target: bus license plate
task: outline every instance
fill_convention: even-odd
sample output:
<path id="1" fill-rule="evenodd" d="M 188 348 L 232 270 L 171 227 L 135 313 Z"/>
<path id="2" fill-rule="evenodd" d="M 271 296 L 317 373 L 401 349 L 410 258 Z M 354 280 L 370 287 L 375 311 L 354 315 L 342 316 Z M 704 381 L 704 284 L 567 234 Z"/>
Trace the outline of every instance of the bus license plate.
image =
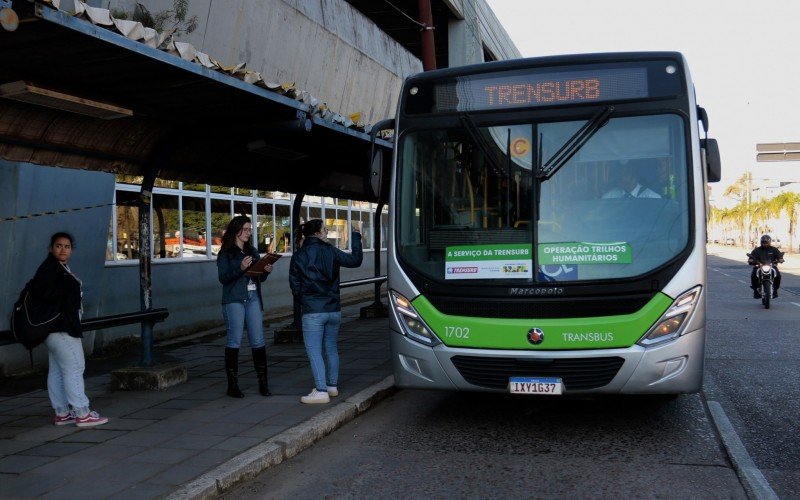
<path id="1" fill-rule="evenodd" d="M 563 391 L 563 381 L 559 378 L 542 378 L 520 377 L 510 377 L 508 386 L 510 394 L 525 394 L 548 395 L 562 395 Z"/>

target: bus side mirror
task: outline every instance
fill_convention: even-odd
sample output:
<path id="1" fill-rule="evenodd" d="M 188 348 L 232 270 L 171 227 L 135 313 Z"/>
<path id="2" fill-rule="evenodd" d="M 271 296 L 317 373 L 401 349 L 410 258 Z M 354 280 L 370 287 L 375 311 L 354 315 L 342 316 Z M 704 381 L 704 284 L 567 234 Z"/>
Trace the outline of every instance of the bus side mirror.
<path id="1" fill-rule="evenodd" d="M 381 130 L 395 129 L 395 119 L 386 119 L 374 124 L 370 132 L 371 141 L 369 177 L 369 187 L 373 196 L 377 200 L 384 200 L 388 197 L 390 176 L 384 174 L 391 163 L 391 154 L 387 154 L 384 148 L 376 148 L 375 142 L 378 134 Z"/>
<path id="2" fill-rule="evenodd" d="M 701 153 L 707 172 L 707 178 L 708 182 L 719 182 L 721 178 L 721 159 L 718 144 L 716 139 L 701 139 Z"/>
<path id="3" fill-rule="evenodd" d="M 370 185 L 373 195 L 376 199 L 380 199 L 382 193 L 383 171 L 383 160 L 384 156 L 382 151 L 373 151 L 370 172 Z"/>

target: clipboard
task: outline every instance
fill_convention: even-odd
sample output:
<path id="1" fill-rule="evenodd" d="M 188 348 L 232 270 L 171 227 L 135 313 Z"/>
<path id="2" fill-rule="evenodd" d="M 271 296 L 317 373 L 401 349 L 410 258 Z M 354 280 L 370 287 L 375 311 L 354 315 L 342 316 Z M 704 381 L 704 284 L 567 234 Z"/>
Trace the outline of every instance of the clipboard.
<path id="1" fill-rule="evenodd" d="M 245 273 L 247 276 L 254 277 L 259 276 L 265 272 L 266 265 L 273 264 L 283 256 L 281 254 L 273 253 L 267 253 L 257 262 L 250 266 Z"/>

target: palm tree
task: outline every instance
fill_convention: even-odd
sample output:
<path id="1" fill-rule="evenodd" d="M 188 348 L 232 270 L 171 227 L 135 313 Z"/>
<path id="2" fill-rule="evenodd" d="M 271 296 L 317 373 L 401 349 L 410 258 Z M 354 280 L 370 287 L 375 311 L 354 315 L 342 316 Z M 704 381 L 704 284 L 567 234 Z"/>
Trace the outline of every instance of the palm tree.
<path id="1" fill-rule="evenodd" d="M 750 212 L 751 220 L 756 226 L 756 230 L 757 234 L 764 234 L 770 232 L 769 221 L 777 216 L 781 212 L 777 208 L 774 202 L 775 198 L 767 200 L 762 200 L 750 206 Z"/>
<path id="2" fill-rule="evenodd" d="M 748 180 L 749 172 L 744 174 L 733 183 L 727 187 L 723 193 L 724 197 L 732 198 L 739 202 L 747 201 L 748 195 Z"/>
<path id="3" fill-rule="evenodd" d="M 738 228 L 739 236 L 739 240 L 742 246 L 746 246 L 747 227 L 745 227 L 749 219 L 748 211 L 745 203 L 740 203 L 732 208 L 723 210 L 721 217 L 726 225 Z"/>
<path id="4" fill-rule="evenodd" d="M 787 220 L 789 224 L 789 251 L 791 252 L 794 247 L 794 235 L 796 230 L 798 213 L 797 212 L 797 205 L 800 204 L 800 194 L 793 192 L 784 192 L 777 196 L 771 200 L 774 206 L 775 215 L 779 216 L 781 212 L 785 212 L 787 216 Z"/>

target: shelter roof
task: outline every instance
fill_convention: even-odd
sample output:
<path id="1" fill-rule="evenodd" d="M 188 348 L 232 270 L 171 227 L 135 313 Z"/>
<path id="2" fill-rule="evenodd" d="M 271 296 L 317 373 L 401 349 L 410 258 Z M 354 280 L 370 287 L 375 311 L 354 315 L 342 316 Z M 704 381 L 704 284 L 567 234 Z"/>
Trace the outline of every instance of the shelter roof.
<path id="1" fill-rule="evenodd" d="M 171 54 L 160 34 L 148 33 L 138 41 L 126 37 L 116 25 L 110 29 L 70 15 L 40 2 L 14 0 L 13 7 L 22 20 L 16 32 L 0 31 L 0 96 L 0 141 L 0 157 L 15 161 L 143 176 L 155 159 L 161 166 L 159 178 L 360 199 L 375 200 L 369 186 L 369 135 L 350 121 L 323 108 L 317 99 L 287 85 L 271 84 L 239 67 L 224 68 L 207 56 L 182 45 Z M 388 152 L 391 143 L 378 139 L 377 146 Z"/>

